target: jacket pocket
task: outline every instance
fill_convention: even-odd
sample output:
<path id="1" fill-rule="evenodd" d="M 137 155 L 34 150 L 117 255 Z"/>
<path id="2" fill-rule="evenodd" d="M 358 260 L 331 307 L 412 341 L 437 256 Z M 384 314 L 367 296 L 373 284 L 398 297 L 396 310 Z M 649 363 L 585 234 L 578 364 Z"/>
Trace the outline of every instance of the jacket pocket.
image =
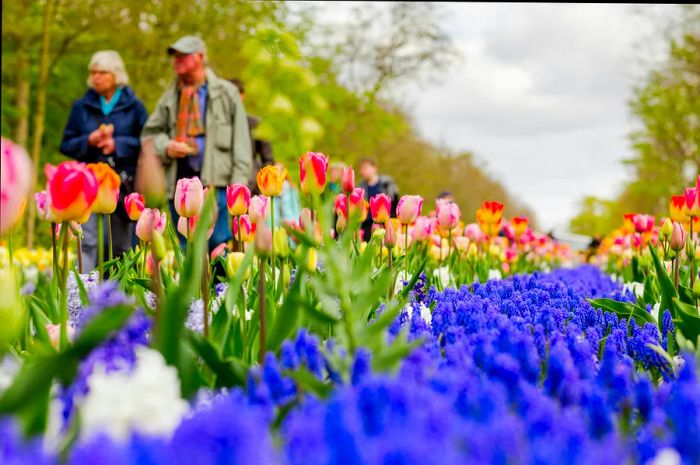
<path id="1" fill-rule="evenodd" d="M 229 122 L 228 124 L 219 123 L 216 128 L 215 145 L 218 148 L 222 150 L 230 150 L 232 146 L 232 126 Z"/>

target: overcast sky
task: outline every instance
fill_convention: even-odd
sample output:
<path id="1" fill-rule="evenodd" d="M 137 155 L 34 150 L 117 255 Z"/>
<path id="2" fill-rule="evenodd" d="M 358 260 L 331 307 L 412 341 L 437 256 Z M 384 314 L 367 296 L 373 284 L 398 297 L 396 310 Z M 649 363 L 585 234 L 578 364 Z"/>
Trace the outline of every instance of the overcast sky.
<path id="1" fill-rule="evenodd" d="M 435 5 L 443 12 L 445 29 L 466 59 L 439 84 L 424 88 L 413 87 L 407 90 L 404 104 L 410 111 L 421 134 L 430 140 L 457 150 L 471 150 L 485 169 L 504 183 L 510 191 L 534 209 L 543 228 L 565 229 L 583 195 L 614 196 L 628 175 L 620 161 L 633 154 L 626 137 L 635 124 L 626 103 L 648 64 L 662 58 L 667 44 L 659 28 L 659 18 L 668 17 L 678 7 L 661 5 L 495 4 L 448 3 Z M 315 4 L 324 23 L 341 23 L 351 20 L 348 14 L 354 2 L 343 2 L 339 4 Z M 386 3 L 377 7 L 388 8 Z"/>

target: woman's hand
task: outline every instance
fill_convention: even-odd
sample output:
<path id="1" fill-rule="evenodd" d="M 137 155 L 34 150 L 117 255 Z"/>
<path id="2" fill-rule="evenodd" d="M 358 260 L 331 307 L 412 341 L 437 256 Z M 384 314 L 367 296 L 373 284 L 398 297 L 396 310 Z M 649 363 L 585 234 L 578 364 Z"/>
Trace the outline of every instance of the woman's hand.
<path id="1" fill-rule="evenodd" d="M 99 148 L 99 145 L 103 140 L 105 137 L 103 131 L 99 128 L 90 133 L 88 137 L 88 144 L 91 146 L 98 146 Z"/>
<path id="2" fill-rule="evenodd" d="M 114 153 L 115 151 L 115 142 L 113 137 L 109 137 L 105 139 L 104 139 L 97 144 L 98 148 L 101 148 L 104 155 L 109 155 Z"/>

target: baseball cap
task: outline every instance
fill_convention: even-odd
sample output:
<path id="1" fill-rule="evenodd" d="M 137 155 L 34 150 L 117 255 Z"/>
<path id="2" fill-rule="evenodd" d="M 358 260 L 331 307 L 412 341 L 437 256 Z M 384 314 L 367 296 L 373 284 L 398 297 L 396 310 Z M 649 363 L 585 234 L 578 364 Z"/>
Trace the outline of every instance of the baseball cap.
<path id="1" fill-rule="evenodd" d="M 168 47 L 167 52 L 170 56 L 176 52 L 179 52 L 184 54 L 201 53 L 206 53 L 206 47 L 203 40 L 199 37 L 195 36 L 183 36 L 174 43 Z"/>

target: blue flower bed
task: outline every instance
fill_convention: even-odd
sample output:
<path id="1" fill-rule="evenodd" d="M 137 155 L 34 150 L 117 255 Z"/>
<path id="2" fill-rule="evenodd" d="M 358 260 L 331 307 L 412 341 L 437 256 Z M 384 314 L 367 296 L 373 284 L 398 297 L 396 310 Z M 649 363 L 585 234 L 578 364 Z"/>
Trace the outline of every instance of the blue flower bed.
<path id="1" fill-rule="evenodd" d="M 404 360 L 397 374 L 379 375 L 371 373 L 371 354 L 360 349 L 355 357 L 349 382 L 345 383 L 328 369 L 319 339 L 303 331 L 283 346 L 279 359 L 269 353 L 264 366 L 250 373 L 247 389 L 220 393 L 199 404 L 168 441 L 135 436 L 128 444 L 116 444 L 102 437 L 74 447 L 68 463 L 115 464 L 306 464 L 596 464 L 649 463 L 664 448 L 675 448 L 685 464 L 700 464 L 700 385 L 695 358 L 685 353 L 678 373 L 648 345 L 666 345 L 655 325 L 640 326 L 594 309 L 584 300 L 588 297 L 612 297 L 622 301 L 634 299 L 596 268 L 583 267 L 492 282 L 467 289 L 415 293 L 412 312 L 405 311 L 390 330 L 395 334 L 405 326 L 412 338 L 422 338 L 423 343 Z M 300 366 L 335 385 L 330 397 L 322 399 L 309 395 L 299 398 L 294 382 L 281 372 Z M 36 452 L 36 444 L 22 445 L 11 424 L 0 424 L 0 463 L 23 463 Z M 431 322 L 422 319 L 419 306 L 432 307 Z M 664 335 L 673 322 L 663 317 Z M 46 456 L 31 463 L 52 463 Z"/>

